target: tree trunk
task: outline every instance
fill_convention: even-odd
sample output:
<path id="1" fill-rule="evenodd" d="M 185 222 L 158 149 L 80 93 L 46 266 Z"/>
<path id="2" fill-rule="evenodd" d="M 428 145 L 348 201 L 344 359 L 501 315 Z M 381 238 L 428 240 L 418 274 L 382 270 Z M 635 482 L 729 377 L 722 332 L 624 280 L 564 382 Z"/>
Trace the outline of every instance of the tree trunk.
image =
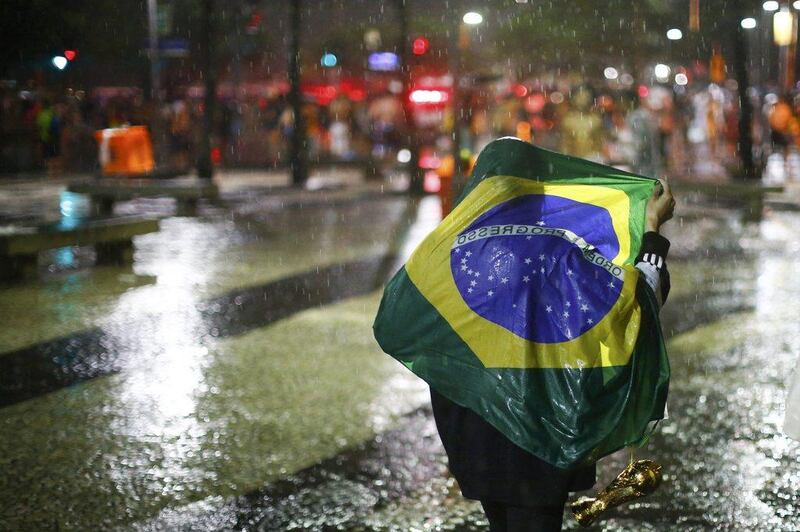
<path id="1" fill-rule="evenodd" d="M 305 184 L 307 177 L 307 167 L 305 154 L 306 142 L 306 134 L 304 120 L 302 112 L 302 96 L 300 88 L 300 46 L 301 0 L 292 0 L 290 19 L 291 29 L 291 48 L 289 58 L 289 67 L 290 89 L 289 98 L 294 117 L 290 149 L 290 163 L 292 175 L 292 184 L 300 188 Z"/>
<path id="2" fill-rule="evenodd" d="M 211 139 L 216 99 L 216 81 L 213 69 L 212 47 L 213 39 L 213 24 L 212 20 L 214 8 L 214 0 L 202 0 L 202 27 L 200 39 L 201 49 L 201 61 L 205 90 L 202 129 L 197 164 L 197 175 L 202 179 L 212 180 L 214 170 L 211 158 Z"/>
<path id="3" fill-rule="evenodd" d="M 753 160 L 752 121 L 753 109 L 748 95 L 749 79 L 747 67 L 748 59 L 747 35 L 739 23 L 743 10 L 739 9 L 736 16 L 731 18 L 730 24 L 734 25 L 733 40 L 734 49 L 733 66 L 738 88 L 739 105 L 740 111 L 738 125 L 738 153 L 741 164 L 741 177 L 748 179 L 759 179 L 759 173 Z"/>
<path id="4" fill-rule="evenodd" d="M 400 17 L 400 47 L 398 51 L 402 70 L 403 88 L 402 94 L 405 122 L 405 133 L 407 140 L 405 144 L 411 155 L 408 164 L 410 182 L 409 187 L 409 193 L 416 195 L 423 195 L 423 185 L 422 174 L 419 167 L 419 142 L 413 112 L 413 107 L 409 98 L 411 87 L 411 68 L 409 52 L 411 41 L 409 33 L 408 14 L 408 0 L 398 0 L 398 9 Z"/>

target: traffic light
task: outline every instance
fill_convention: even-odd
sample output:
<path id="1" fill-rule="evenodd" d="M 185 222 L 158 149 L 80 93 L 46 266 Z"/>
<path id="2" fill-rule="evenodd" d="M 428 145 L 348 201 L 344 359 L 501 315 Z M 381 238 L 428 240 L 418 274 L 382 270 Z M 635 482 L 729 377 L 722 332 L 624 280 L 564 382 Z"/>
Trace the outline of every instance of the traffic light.
<path id="1" fill-rule="evenodd" d="M 262 15 L 257 12 L 253 12 L 250 16 L 245 26 L 245 31 L 248 35 L 252 35 L 258 33 L 262 22 Z"/>
<path id="2" fill-rule="evenodd" d="M 330 52 L 327 52 L 322 55 L 320 62 L 321 66 L 328 68 L 335 67 L 338 63 L 338 58 L 335 54 Z"/>
<path id="3" fill-rule="evenodd" d="M 77 54 L 77 51 L 73 49 L 66 49 L 68 50 L 64 50 L 63 55 L 68 61 L 72 61 L 76 58 Z"/>
<path id="4" fill-rule="evenodd" d="M 413 40 L 412 45 L 412 53 L 415 55 L 423 55 L 428 52 L 430 45 L 429 40 L 423 36 L 419 36 Z"/>

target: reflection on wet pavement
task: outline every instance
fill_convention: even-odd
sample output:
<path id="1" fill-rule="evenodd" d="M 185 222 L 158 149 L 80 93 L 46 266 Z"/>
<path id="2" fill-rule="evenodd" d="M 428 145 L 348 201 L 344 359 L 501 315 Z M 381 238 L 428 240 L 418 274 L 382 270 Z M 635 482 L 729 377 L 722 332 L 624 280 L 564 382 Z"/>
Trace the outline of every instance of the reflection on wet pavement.
<path id="1" fill-rule="evenodd" d="M 377 289 L 388 274 L 388 266 L 394 262 L 393 254 L 326 267 L 318 267 L 314 271 L 288 277 L 263 285 L 244 288 L 207 301 L 170 299 L 167 307 L 160 306 L 159 311 L 137 321 L 128 321 L 115 333 L 111 326 L 99 327 L 4 354 L 2 359 L 6 370 L 0 376 L 0 407 L 29 399 L 57 389 L 116 372 L 144 363 L 141 340 L 161 339 L 160 347 L 165 350 L 179 331 L 199 345 L 203 345 L 208 337 L 216 338 L 240 334 L 254 328 L 262 327 L 300 311 L 358 295 Z M 147 302 L 137 305 L 128 301 L 125 305 L 145 307 Z"/>
<path id="2" fill-rule="evenodd" d="M 0 286 L 0 314 L 7 317 L 7 326 L 0 329 L 0 354 L 79 331 L 104 318 L 119 321 L 153 308 L 153 302 L 189 294 L 194 301 L 220 295 L 243 286 L 258 285 L 317 267 L 359 260 L 365 257 L 387 254 L 387 247 L 400 245 L 393 241 L 405 233 L 396 229 L 405 214 L 405 199 L 388 197 L 382 200 L 336 207 L 290 210 L 246 215 L 233 212 L 223 217 L 205 218 L 169 218 L 162 221 L 160 232 L 133 239 L 137 247 L 133 273 L 124 269 L 105 267 L 46 277 L 44 282 Z M 138 277 L 157 279 L 157 285 L 144 290 L 127 291 Z M 145 307 L 130 308 L 139 302 Z M 15 312 L 19 308 L 25 308 L 26 312 Z M 117 299 L 122 291 L 123 302 Z"/>
<path id="3" fill-rule="evenodd" d="M 17 368 L 16 378 L 0 377 L 7 406 L 0 410 L 0 469 L 11 474 L 0 476 L 0 529 L 293 530 L 486 530 L 479 505 L 462 499 L 445 468 L 445 460 L 427 404 L 427 388 L 376 348 L 369 329 L 381 292 L 374 289 L 435 222 L 436 204 L 407 202 L 403 198 L 363 199 L 332 207 L 274 206 L 244 202 L 234 216 L 224 210 L 200 219 L 168 218 L 160 234 L 140 238 L 133 273 L 102 269 L 57 272 L 29 285 L 0 288 L 0 310 L 13 324 L 0 334 L 3 368 Z M 800 212 L 769 212 L 761 222 L 744 222 L 739 208 L 692 198 L 666 230 L 673 243 L 670 266 L 673 290 L 662 315 L 673 369 L 669 416 L 641 454 L 664 465 L 665 483 L 653 496 L 619 509 L 591 530 L 800 530 L 800 445 L 781 435 L 785 383 L 800 358 L 800 285 L 796 266 L 800 250 L 793 233 L 800 224 Z M 37 388 L 43 374 L 52 375 L 57 362 L 69 369 L 106 368 L 87 381 L 63 371 L 53 385 Z M 622 453 L 600 462 L 601 484 L 625 466 Z M 565 527 L 578 529 L 570 515 Z"/>
<path id="4" fill-rule="evenodd" d="M 400 509 L 392 525 L 403 530 L 444 525 L 446 529 L 464 530 L 464 524 L 471 523 L 478 529 L 486 526 L 486 520 L 469 505 L 464 515 L 454 519 L 446 506 L 439 518 L 409 512 L 402 507 L 410 502 L 409 495 L 435 490 L 446 496 L 457 490 L 454 480 L 447 476 L 446 464 L 430 410 L 426 407 L 414 411 L 405 416 L 395 428 L 372 437 L 356 447 L 299 472 L 290 477 L 263 488 L 220 504 L 199 503 L 177 512 L 165 511 L 156 519 L 141 525 L 142 530 L 170 529 L 185 530 L 232 528 L 239 529 L 257 526 L 257 530 L 307 530 L 327 527 L 333 529 L 381 529 L 385 518 Z M 406 518 L 402 523 L 397 521 L 404 513 Z"/>
<path id="5" fill-rule="evenodd" d="M 169 336 L 156 364 L 146 364 L 108 377 L 60 390 L 1 410 L 0 467 L 16 474 L 0 479 L 0 489 L 4 502 L 2 520 L 12 530 L 27 524 L 40 527 L 55 515 L 64 528 L 103 529 L 152 516 L 166 506 L 178 506 L 212 496 L 244 494 L 335 454 L 387 428 L 412 404 L 419 404 L 426 396 L 425 388 L 409 377 L 397 374 L 396 363 L 378 355 L 374 344 L 362 331 L 369 328 L 380 294 L 376 293 L 319 309 L 312 309 L 247 334 L 211 341 L 200 347 L 191 336 Z"/>

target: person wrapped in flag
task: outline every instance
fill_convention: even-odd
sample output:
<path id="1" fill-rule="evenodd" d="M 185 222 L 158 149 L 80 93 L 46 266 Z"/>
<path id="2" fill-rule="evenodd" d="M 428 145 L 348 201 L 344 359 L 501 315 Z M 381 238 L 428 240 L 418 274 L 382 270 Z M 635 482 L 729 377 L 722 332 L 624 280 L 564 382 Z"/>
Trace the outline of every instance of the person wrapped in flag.
<path id="1" fill-rule="evenodd" d="M 434 417 L 453 472 L 465 497 L 481 501 L 493 530 L 559 530 L 567 494 L 595 484 L 595 461 L 623 447 L 643 443 L 652 423 L 664 417 L 669 377 L 669 366 L 657 314 L 670 289 L 666 260 L 669 242 L 659 234 L 660 225 L 671 218 L 675 203 L 666 183 L 584 160 L 551 152 L 511 137 L 491 142 L 482 152 L 457 206 L 416 250 L 387 286 L 373 327 L 381 348 L 430 384 Z"/>

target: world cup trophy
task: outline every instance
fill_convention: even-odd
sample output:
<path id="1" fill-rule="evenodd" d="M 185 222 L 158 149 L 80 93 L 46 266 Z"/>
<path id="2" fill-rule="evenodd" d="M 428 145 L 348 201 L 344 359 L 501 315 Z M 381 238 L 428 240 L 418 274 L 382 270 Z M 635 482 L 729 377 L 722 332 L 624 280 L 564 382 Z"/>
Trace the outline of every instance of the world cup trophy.
<path id="1" fill-rule="evenodd" d="M 660 484 L 662 477 L 661 473 L 662 467 L 651 460 L 638 460 L 632 462 L 605 488 L 593 497 L 582 497 L 569 505 L 580 526 L 588 526 L 609 509 L 652 493 Z"/>

